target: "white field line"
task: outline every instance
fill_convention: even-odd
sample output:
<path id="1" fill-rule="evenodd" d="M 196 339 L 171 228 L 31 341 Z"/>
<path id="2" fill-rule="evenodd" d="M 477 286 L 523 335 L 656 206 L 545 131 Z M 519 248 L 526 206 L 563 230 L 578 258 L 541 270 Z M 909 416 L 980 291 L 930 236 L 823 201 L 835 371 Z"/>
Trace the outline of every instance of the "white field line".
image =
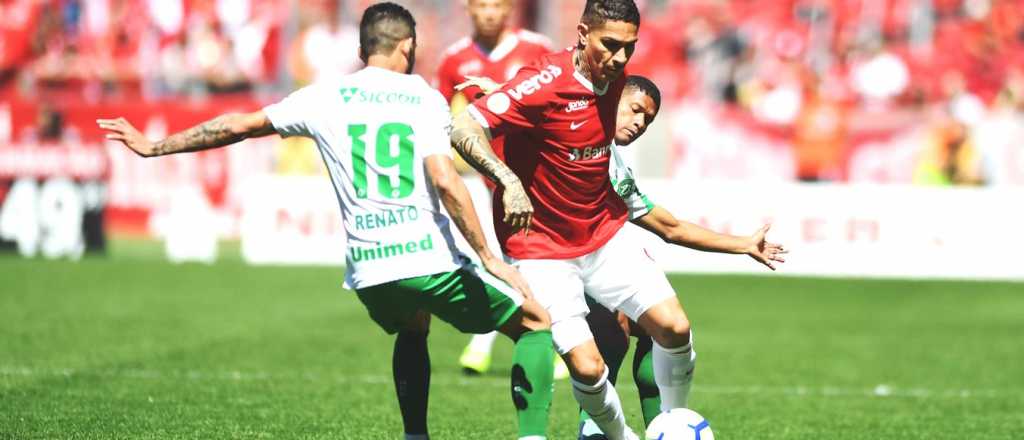
<path id="1" fill-rule="evenodd" d="M 339 384 L 372 385 L 391 385 L 392 375 L 354 375 L 306 373 L 274 373 L 254 371 L 233 371 L 165 370 L 141 369 L 107 369 L 103 370 L 62 368 L 32 368 L 6 365 L 0 367 L 0 377 L 54 378 L 97 377 L 134 380 L 168 380 L 252 382 L 286 380 L 326 381 Z M 869 388 L 859 388 L 828 386 L 771 386 L 749 385 L 738 386 L 703 384 L 698 381 L 694 385 L 694 392 L 713 394 L 805 396 L 810 397 L 842 397 L 953 398 L 1002 398 L 1022 395 L 1022 389 L 952 389 L 940 390 L 925 388 L 901 387 L 882 384 Z M 508 380 L 497 377 L 468 377 L 446 374 L 434 374 L 430 383 L 439 386 L 483 386 L 497 388 L 508 388 Z M 618 389 L 635 391 L 635 384 L 623 382 L 618 385 Z"/>

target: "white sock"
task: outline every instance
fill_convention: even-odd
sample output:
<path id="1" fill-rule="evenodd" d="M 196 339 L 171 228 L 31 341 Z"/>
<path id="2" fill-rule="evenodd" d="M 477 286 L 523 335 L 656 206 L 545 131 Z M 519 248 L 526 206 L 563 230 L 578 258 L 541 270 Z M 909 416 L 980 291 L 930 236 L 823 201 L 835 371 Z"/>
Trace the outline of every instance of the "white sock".
<path id="1" fill-rule="evenodd" d="M 575 379 L 571 379 L 573 394 L 583 410 L 587 412 L 598 426 L 610 440 L 619 440 L 628 439 L 627 432 L 631 432 L 625 423 L 625 419 L 620 400 L 613 386 L 607 379 L 608 371 L 607 366 L 599 380 L 595 385 L 589 385 L 578 382 Z"/>
<path id="2" fill-rule="evenodd" d="M 660 346 L 656 341 L 653 345 L 652 357 L 655 380 L 661 396 L 661 411 L 667 411 L 676 408 L 686 408 L 693 377 L 693 371 L 695 364 L 696 354 L 692 347 L 693 341 L 691 332 L 690 342 L 684 346 L 670 349 Z"/>
<path id="3" fill-rule="evenodd" d="M 405 440 L 429 440 L 429 436 L 426 434 L 407 434 L 407 432 L 404 436 Z"/>
<path id="4" fill-rule="evenodd" d="M 594 421 L 593 419 L 587 418 L 583 423 L 580 429 L 580 437 L 594 436 L 603 433 Z"/>
<path id="5" fill-rule="evenodd" d="M 472 337 L 469 345 L 469 349 L 474 352 L 483 352 L 490 353 L 497 336 L 499 332 L 494 331 L 484 334 L 477 334 Z"/>

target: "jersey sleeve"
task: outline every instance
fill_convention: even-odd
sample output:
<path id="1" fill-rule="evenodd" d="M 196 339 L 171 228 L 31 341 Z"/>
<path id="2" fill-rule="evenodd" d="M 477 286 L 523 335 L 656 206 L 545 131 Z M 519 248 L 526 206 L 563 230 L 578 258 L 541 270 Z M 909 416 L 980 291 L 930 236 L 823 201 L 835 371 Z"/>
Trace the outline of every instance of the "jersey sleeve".
<path id="1" fill-rule="evenodd" d="M 317 93 L 313 86 L 306 86 L 292 93 L 280 102 L 266 106 L 263 110 L 277 133 L 284 137 L 302 136 L 313 137 L 313 121 L 316 114 L 317 105 L 315 100 Z"/>
<path id="2" fill-rule="evenodd" d="M 629 196 L 623 198 L 629 211 L 629 220 L 632 221 L 644 216 L 650 212 L 655 206 L 644 193 L 640 191 L 634 179 L 634 192 Z"/>
<path id="3" fill-rule="evenodd" d="M 611 159 L 609 165 L 609 175 L 611 183 L 614 189 L 627 206 L 629 213 L 629 220 L 635 220 L 647 214 L 653 209 L 654 205 L 645 194 L 640 191 L 636 182 L 636 178 L 634 172 L 618 153 L 616 146 L 612 146 Z"/>
<path id="4" fill-rule="evenodd" d="M 542 121 L 551 97 L 544 87 L 556 75 L 548 70 L 556 67 L 550 66 L 543 71 L 536 65 L 522 67 L 513 79 L 507 82 L 497 91 L 476 101 L 467 107 L 469 114 L 481 125 L 490 129 L 492 135 L 496 136 L 534 127 Z M 542 74 L 549 81 L 541 81 Z"/>
<path id="5" fill-rule="evenodd" d="M 416 144 L 423 158 L 440 154 L 453 158 L 450 145 L 450 135 L 452 124 L 452 119 L 448 104 L 439 92 L 431 90 L 424 104 L 426 108 L 422 120 L 416 133 Z"/>
<path id="6" fill-rule="evenodd" d="M 625 203 L 629 212 L 629 221 L 635 220 L 647 214 L 653 209 L 654 205 L 644 193 L 637 187 L 635 179 L 631 175 L 628 177 L 621 177 L 618 179 L 612 179 L 611 182 L 616 192 Z"/>
<path id="7" fill-rule="evenodd" d="M 451 101 L 455 94 L 454 86 L 458 84 L 455 81 L 454 63 L 452 63 L 450 58 L 445 58 L 438 70 L 436 78 L 437 88 L 443 96 L 446 102 L 451 102 Z"/>

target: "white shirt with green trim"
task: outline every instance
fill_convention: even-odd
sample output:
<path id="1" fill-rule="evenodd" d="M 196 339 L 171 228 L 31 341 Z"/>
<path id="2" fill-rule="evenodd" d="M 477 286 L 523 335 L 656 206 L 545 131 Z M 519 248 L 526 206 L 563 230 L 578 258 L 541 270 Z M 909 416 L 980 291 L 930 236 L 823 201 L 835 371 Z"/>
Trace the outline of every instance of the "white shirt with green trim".
<path id="1" fill-rule="evenodd" d="M 451 156 L 449 134 L 451 123 L 449 108 L 443 96 L 418 75 L 407 75 L 373 67 L 368 67 L 337 80 L 313 84 L 296 91 L 282 101 L 266 107 L 264 112 L 282 137 L 302 136 L 314 139 L 326 165 L 340 206 L 347 239 L 346 266 L 346 285 L 357 289 L 408 278 L 452 271 L 461 266 L 462 257 L 455 247 L 447 215 L 441 210 L 438 197 L 426 174 L 424 159 L 435 154 Z"/>
<path id="2" fill-rule="evenodd" d="M 623 154 L 618 150 L 627 148 L 618 146 L 613 143 L 611 149 L 609 169 L 610 178 L 612 186 L 625 203 L 629 211 L 629 221 L 635 220 L 647 214 L 653 209 L 654 205 L 637 187 L 635 175 L 630 165 Z"/>

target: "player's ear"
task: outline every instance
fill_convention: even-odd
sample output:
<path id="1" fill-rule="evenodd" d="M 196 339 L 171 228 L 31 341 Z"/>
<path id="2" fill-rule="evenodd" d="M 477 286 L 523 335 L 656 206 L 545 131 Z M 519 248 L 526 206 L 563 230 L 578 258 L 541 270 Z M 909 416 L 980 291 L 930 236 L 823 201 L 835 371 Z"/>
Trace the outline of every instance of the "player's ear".
<path id="1" fill-rule="evenodd" d="M 589 26 L 581 22 L 577 26 L 578 34 L 577 49 L 584 49 L 587 44 L 587 37 L 590 31 Z"/>
<path id="2" fill-rule="evenodd" d="M 404 57 L 408 57 L 415 50 L 414 43 L 414 38 L 410 37 L 399 42 L 398 47 Z"/>
<path id="3" fill-rule="evenodd" d="M 362 46 L 361 45 L 357 47 L 357 56 L 361 59 L 364 64 L 368 62 L 368 57 L 367 55 L 364 51 Z"/>

